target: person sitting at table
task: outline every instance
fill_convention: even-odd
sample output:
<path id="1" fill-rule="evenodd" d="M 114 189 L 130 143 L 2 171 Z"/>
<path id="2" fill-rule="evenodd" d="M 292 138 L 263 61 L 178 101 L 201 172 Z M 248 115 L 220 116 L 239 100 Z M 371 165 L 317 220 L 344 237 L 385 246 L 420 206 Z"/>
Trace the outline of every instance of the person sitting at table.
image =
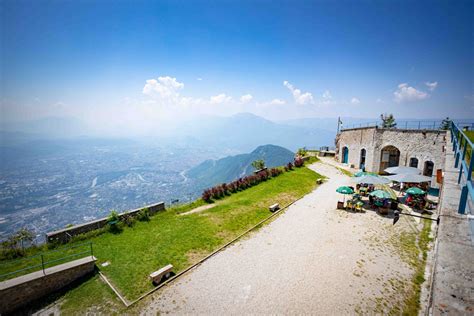
<path id="1" fill-rule="evenodd" d="M 373 205 L 374 203 L 374 197 L 371 195 L 369 195 L 369 205 Z"/>

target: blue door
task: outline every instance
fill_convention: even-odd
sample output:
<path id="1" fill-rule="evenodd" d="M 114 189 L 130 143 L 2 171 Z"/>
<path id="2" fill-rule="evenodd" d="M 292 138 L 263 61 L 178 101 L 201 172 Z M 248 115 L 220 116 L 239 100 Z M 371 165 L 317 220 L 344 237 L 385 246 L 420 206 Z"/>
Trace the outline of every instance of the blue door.
<path id="1" fill-rule="evenodd" d="M 348 163 L 348 155 L 349 151 L 347 147 L 343 147 L 342 154 L 342 163 Z"/>

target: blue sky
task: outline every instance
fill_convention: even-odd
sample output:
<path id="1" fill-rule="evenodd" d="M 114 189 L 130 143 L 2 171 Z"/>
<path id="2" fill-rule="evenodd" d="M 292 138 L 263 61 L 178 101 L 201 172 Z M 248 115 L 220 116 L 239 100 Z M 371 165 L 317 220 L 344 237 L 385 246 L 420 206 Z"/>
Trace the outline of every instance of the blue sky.
<path id="1" fill-rule="evenodd" d="M 2 71 L 1 96 L 3 121 L 33 119 L 50 116 L 71 116 L 94 122 L 108 119 L 110 125 L 131 122 L 143 125 L 144 120 L 168 120 L 176 115 L 194 117 L 204 114 L 228 115 L 243 111 L 255 113 L 276 120 L 289 118 L 350 116 L 359 117 L 376 117 L 383 112 L 393 113 L 399 118 L 474 117 L 473 1 L 252 1 L 3 1 L 1 13 L 1 67 Z"/>

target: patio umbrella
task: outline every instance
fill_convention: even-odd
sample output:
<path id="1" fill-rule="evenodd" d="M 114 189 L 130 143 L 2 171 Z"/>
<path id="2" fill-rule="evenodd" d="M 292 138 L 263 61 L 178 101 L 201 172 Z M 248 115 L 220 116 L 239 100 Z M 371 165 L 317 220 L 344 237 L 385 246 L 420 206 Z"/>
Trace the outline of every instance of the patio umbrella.
<path id="1" fill-rule="evenodd" d="M 407 194 L 416 195 L 422 195 L 426 193 L 426 192 L 416 187 L 412 187 L 410 188 L 405 191 Z"/>
<path id="2" fill-rule="evenodd" d="M 390 183 L 390 180 L 386 179 L 385 178 L 373 175 L 367 175 L 360 177 L 356 178 L 356 183 L 361 184 L 369 184 L 373 185 L 384 184 Z"/>
<path id="3" fill-rule="evenodd" d="M 384 170 L 386 172 L 392 174 L 421 174 L 421 170 L 418 169 L 413 167 L 399 166 L 395 167 L 390 167 Z"/>
<path id="4" fill-rule="evenodd" d="M 397 175 L 388 176 L 384 177 L 392 181 L 394 181 L 402 183 L 414 183 L 431 182 L 431 177 L 429 177 L 417 174 L 395 174 Z"/>
<path id="5" fill-rule="evenodd" d="M 355 177 L 359 177 L 371 174 L 371 173 L 360 171 L 356 173 L 352 176 Z"/>
<path id="6" fill-rule="evenodd" d="M 348 194 L 353 194 L 354 192 L 355 191 L 351 188 L 347 186 L 342 186 L 338 188 L 337 187 L 336 192 L 343 194 L 344 194 L 344 203 L 345 201 L 345 195 Z"/>
<path id="7" fill-rule="evenodd" d="M 337 188 L 336 192 L 343 194 L 353 194 L 354 192 L 355 191 L 351 188 L 347 186 L 342 186 L 338 188 Z"/>
<path id="8" fill-rule="evenodd" d="M 383 190 L 376 190 L 368 194 L 370 195 L 377 198 L 384 199 L 390 199 L 391 197 L 391 195 L 387 192 Z"/>

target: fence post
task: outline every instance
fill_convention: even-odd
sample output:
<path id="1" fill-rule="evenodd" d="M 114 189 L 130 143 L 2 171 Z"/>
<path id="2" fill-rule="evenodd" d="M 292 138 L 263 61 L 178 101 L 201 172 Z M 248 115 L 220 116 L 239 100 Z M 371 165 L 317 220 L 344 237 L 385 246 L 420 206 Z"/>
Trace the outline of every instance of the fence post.
<path id="1" fill-rule="evenodd" d="M 467 185 L 464 185 L 462 188 L 460 200 L 458 211 L 459 214 L 464 214 L 465 212 L 467 202 L 468 194 L 468 189 Z"/>
<path id="2" fill-rule="evenodd" d="M 41 254 L 41 262 L 42 266 L 43 274 L 46 275 L 45 273 L 44 260 L 43 254 Z"/>
<path id="3" fill-rule="evenodd" d="M 90 244 L 91 258 L 93 256 L 93 252 L 92 241 Z"/>

